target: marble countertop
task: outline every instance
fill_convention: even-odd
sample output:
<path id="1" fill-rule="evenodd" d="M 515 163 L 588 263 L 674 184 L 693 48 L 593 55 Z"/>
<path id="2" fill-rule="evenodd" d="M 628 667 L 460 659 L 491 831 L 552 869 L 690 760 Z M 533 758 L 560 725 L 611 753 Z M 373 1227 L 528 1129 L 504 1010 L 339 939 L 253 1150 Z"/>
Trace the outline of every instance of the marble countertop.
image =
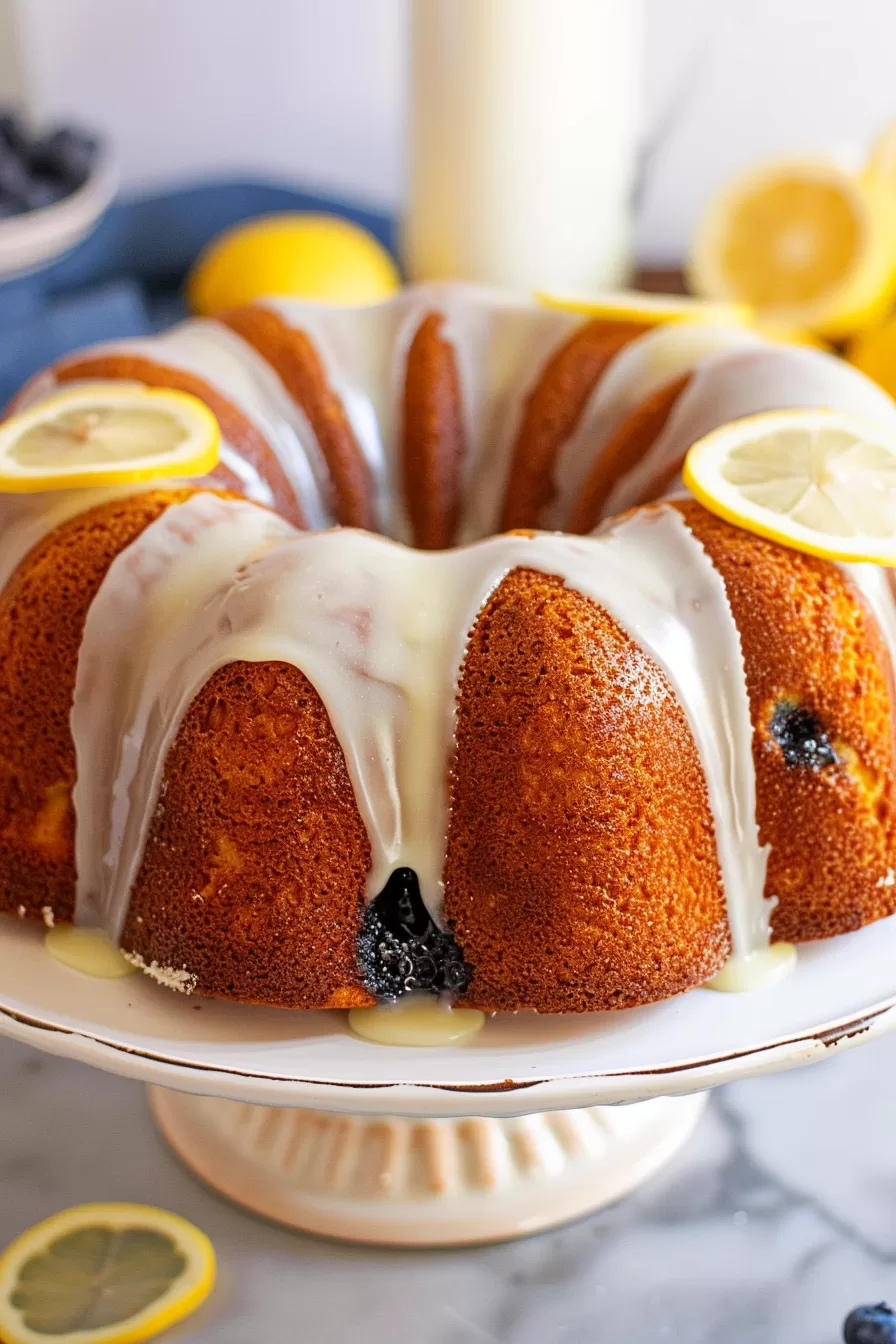
<path id="1" fill-rule="evenodd" d="M 199 1185 L 167 1150 L 151 1123 L 142 1086 L 0 1040 L 0 1245 L 58 1208 L 94 1200 L 128 1200 L 162 1205 L 186 1215 L 211 1234 L 220 1257 L 220 1286 L 203 1310 L 165 1339 L 201 1344 L 349 1344 L 622 1344 L 838 1344 L 843 1316 L 855 1303 L 896 1297 L 896 1034 L 811 1068 L 727 1087 L 715 1095 L 706 1117 L 678 1161 L 636 1195 L 575 1225 L 514 1244 L 462 1251 L 398 1252 L 340 1246 L 281 1230 L 240 1212 Z"/>

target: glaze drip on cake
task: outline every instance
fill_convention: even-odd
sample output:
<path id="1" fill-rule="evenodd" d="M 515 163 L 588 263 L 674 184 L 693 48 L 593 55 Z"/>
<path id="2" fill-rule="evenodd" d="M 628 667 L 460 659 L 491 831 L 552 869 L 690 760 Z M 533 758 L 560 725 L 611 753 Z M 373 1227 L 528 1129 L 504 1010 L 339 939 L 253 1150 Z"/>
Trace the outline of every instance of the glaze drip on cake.
<path id="1" fill-rule="evenodd" d="M 867 566 L 833 567 L 737 531 L 683 498 L 639 509 L 584 536 L 611 511 L 674 491 L 682 456 L 694 437 L 732 418 L 774 406 L 827 404 L 875 419 L 896 419 L 893 402 L 855 371 L 820 353 L 774 346 L 746 331 L 591 322 L 460 287 L 429 287 L 359 310 L 276 301 L 179 328 L 157 340 L 116 344 L 70 358 L 26 387 L 19 405 L 70 381 L 131 379 L 193 391 L 218 414 L 226 442 L 221 465 L 206 481 L 0 501 L 0 870 L 0 910 L 99 920 L 133 961 L 173 987 L 290 1007 L 356 1007 L 373 1001 L 358 958 L 366 908 L 402 869 L 414 870 L 427 911 L 462 958 L 465 1002 L 490 1010 L 578 1011 L 648 1002 L 708 981 L 729 961 L 728 981 L 740 985 L 780 970 L 787 954 L 767 946 L 841 932 L 892 912 L 896 810 L 892 678 L 896 602 L 888 577 Z M 779 727 L 782 703 L 829 744 L 822 769 L 802 769 Z M 495 537 L 502 522 L 525 530 Z"/>
<path id="2" fill-rule="evenodd" d="M 542 534 L 499 537 L 450 552 L 420 552 L 350 529 L 285 537 L 282 527 L 250 507 L 200 494 L 164 512 L 113 564 L 87 618 L 72 719 L 80 783 L 76 788 L 79 891 L 94 901 L 113 937 L 120 934 L 157 800 L 163 765 L 188 705 L 217 669 L 237 661 L 284 662 L 301 669 L 322 699 L 345 757 L 373 852 L 366 897 L 373 900 L 399 867 L 415 871 L 429 915 L 441 922 L 455 702 L 468 636 L 488 598 L 511 570 L 532 569 L 560 577 L 569 587 L 598 602 L 665 671 L 690 722 L 705 770 L 735 956 L 747 957 L 768 944 L 764 852 L 757 840 L 750 718 L 739 639 L 721 579 L 675 509 L 664 505 L 621 521 L 598 538 Z"/>

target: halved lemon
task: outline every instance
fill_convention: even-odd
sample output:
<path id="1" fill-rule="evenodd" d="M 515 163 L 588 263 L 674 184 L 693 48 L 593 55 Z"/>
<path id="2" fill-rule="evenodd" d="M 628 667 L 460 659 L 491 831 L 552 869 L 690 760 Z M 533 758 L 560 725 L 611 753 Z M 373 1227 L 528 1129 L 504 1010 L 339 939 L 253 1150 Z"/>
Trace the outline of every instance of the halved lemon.
<path id="1" fill-rule="evenodd" d="M 180 1216 L 152 1207 L 119 1203 L 82 1205 L 59 1213 L 26 1231 L 0 1256 L 0 1338 L 7 1344 L 134 1344 L 172 1326 L 196 1309 L 210 1293 L 215 1279 L 215 1252 L 206 1235 Z"/>
<path id="2" fill-rule="evenodd" d="M 696 322 L 708 325 L 731 326 L 745 326 L 751 323 L 752 311 L 749 305 L 736 302 L 714 302 L 681 295 L 634 291 L 624 291 L 587 295 L 576 295 L 539 291 L 535 297 L 542 305 L 609 321 L 640 323 L 648 327 L 672 323 Z"/>
<path id="3" fill-rule="evenodd" d="M 896 566 L 896 433 L 893 429 L 829 410 L 784 410 L 764 413 L 732 422 L 710 433 L 690 448 L 683 472 L 684 484 L 708 510 L 743 528 L 803 552 L 838 560 L 867 561 Z"/>
<path id="4" fill-rule="evenodd" d="M 199 399 L 176 390 L 149 388 L 134 383 L 99 382 L 65 389 L 0 423 L 0 492 L 26 492 L 129 483 L 167 477 L 195 477 L 207 474 L 218 463 L 220 432 L 215 415 Z"/>
<path id="5" fill-rule="evenodd" d="M 761 335 L 778 344 L 804 346 L 829 352 L 833 350 L 832 343 L 814 333 L 804 330 L 781 327 L 773 323 L 760 322 L 755 325 L 755 330 Z"/>
<path id="6" fill-rule="evenodd" d="M 767 164 L 727 184 L 708 207 L 696 231 L 689 264 L 690 283 L 695 292 L 708 299 L 746 302 L 756 310 L 757 320 L 786 328 L 807 330 L 832 339 L 844 338 L 879 321 L 891 307 L 896 291 L 896 195 L 878 178 L 854 175 L 833 163 L 821 160 L 794 160 Z"/>
<path id="7" fill-rule="evenodd" d="M 889 121 L 872 143 L 866 167 L 867 175 L 874 177 L 885 183 L 896 199 L 896 121 Z"/>

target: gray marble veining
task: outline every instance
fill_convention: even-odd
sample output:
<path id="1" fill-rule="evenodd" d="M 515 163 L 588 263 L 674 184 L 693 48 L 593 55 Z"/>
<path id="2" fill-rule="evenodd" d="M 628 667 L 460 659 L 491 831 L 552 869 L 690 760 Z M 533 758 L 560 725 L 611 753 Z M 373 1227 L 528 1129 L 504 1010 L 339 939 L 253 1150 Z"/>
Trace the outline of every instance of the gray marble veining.
<path id="1" fill-rule="evenodd" d="M 632 1197 L 569 1228 L 508 1246 L 449 1252 L 394 1252 L 338 1246 L 281 1230 L 241 1213 L 196 1183 L 170 1154 L 152 1127 L 141 1086 L 0 1041 L 0 1244 L 60 1207 L 93 1200 L 134 1200 L 167 1206 L 194 1220 L 213 1237 L 220 1259 L 220 1285 L 207 1306 L 169 1338 L 197 1344 L 403 1344 L 654 1344 L 837 1344 L 843 1315 L 856 1302 L 896 1297 L 896 1035 L 806 1070 L 735 1085 L 718 1092 L 703 1123 L 676 1164 Z"/>

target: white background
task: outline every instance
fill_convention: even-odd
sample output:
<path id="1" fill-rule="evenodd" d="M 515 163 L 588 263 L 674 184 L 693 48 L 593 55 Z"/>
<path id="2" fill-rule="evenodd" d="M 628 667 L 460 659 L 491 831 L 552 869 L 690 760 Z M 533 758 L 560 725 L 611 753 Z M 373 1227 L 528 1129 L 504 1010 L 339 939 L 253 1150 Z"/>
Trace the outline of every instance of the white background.
<path id="1" fill-rule="evenodd" d="M 128 187 L 152 187 L 193 176 L 254 172 L 314 185 L 390 207 L 401 202 L 403 166 L 405 0 L 0 0 L 0 89 L 9 65 L 9 33 L 4 52 L 3 11 L 8 4 L 18 19 L 20 58 L 31 107 L 38 116 L 75 115 L 113 133 L 122 151 Z M 644 80 L 644 128 L 652 136 L 686 87 L 689 95 L 652 166 L 639 222 L 640 251 L 652 260 L 673 257 L 683 249 L 699 204 L 724 175 L 757 155 L 818 149 L 855 152 L 896 109 L 896 2 L 892 0 L 647 0 L 648 36 Z"/>

